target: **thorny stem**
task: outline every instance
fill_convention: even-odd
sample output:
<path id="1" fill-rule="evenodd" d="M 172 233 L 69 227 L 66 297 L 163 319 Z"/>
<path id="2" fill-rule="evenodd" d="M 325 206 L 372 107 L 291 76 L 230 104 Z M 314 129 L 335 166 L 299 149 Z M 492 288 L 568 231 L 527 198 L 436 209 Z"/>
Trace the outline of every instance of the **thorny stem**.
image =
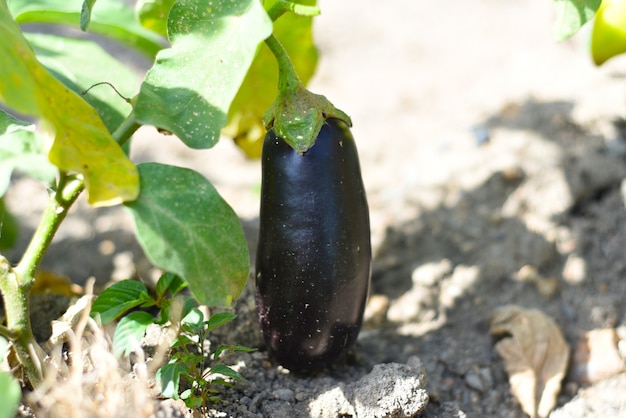
<path id="1" fill-rule="evenodd" d="M 84 181 L 79 175 L 62 172 L 59 177 L 56 189 L 52 192 L 39 224 L 29 244 L 17 266 L 13 268 L 5 257 L 0 255 L 0 292 L 4 301 L 7 325 L 0 329 L 0 334 L 6 336 L 13 342 L 15 351 L 20 363 L 23 367 L 32 386 L 37 387 L 43 379 L 42 362 L 45 354 L 35 340 L 30 320 L 29 297 L 30 292 L 35 282 L 35 273 L 54 236 L 69 210 L 84 189 Z M 129 116 L 112 135 L 120 145 L 126 142 L 139 127 L 132 111 Z"/>

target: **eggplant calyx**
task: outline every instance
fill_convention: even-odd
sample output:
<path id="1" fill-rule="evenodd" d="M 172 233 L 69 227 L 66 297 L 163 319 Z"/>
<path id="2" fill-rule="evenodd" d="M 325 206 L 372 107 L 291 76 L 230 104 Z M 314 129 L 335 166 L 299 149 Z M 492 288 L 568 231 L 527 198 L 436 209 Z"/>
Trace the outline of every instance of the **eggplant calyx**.
<path id="1" fill-rule="evenodd" d="M 264 121 L 266 129 L 271 129 L 297 152 L 303 154 L 315 144 L 317 137 L 326 119 L 335 118 L 344 121 L 348 126 L 353 126 L 350 117 L 342 111 L 336 108 L 325 96 L 315 94 L 305 89 L 301 84 L 291 89 L 283 90 L 274 103 L 265 114 Z"/>

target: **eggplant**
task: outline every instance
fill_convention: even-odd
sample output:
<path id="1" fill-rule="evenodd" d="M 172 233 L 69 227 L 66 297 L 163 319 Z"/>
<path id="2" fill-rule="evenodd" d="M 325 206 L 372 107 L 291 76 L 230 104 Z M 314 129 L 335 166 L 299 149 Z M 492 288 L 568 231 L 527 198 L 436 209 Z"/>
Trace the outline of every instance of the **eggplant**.
<path id="1" fill-rule="evenodd" d="M 259 322 L 269 354 L 286 368 L 298 372 L 310 372 L 328 367 L 340 358 L 355 342 L 361 327 L 371 276 L 371 251 L 369 213 L 355 142 L 347 125 L 338 119 L 326 119 L 313 146 L 304 153 L 298 153 L 271 129 L 266 135 L 262 151 L 262 178 L 259 235 L 256 264 L 256 301 Z"/>

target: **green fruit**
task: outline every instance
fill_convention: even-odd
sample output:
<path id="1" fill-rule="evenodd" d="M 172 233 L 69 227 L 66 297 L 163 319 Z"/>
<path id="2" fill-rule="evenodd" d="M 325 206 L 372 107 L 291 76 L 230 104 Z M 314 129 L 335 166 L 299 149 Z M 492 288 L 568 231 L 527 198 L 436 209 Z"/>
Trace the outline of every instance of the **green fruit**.
<path id="1" fill-rule="evenodd" d="M 599 66 L 609 59 L 626 51 L 626 0 L 603 0 L 596 14 L 593 26 L 591 41 L 591 54 L 595 64 Z"/>

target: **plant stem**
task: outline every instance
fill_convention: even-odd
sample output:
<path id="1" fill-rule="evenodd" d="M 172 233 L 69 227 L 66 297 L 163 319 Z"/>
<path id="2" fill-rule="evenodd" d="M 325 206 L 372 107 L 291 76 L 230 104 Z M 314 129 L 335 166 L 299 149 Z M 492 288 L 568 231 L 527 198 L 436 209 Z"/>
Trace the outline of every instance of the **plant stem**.
<path id="1" fill-rule="evenodd" d="M 316 6 L 303 5 L 295 3 L 290 1 L 284 0 L 279 0 L 266 12 L 272 21 L 275 21 L 285 13 L 290 11 L 298 15 L 305 16 L 315 16 L 320 14 L 320 9 Z"/>
<path id="2" fill-rule="evenodd" d="M 4 301 L 7 320 L 7 326 L 0 329 L 0 333 L 7 336 L 12 340 L 19 361 L 24 368 L 32 386 L 36 387 L 42 380 L 43 376 L 41 363 L 45 354 L 35 340 L 30 320 L 29 298 L 30 292 L 35 282 L 35 274 L 52 240 L 71 207 L 84 189 L 84 182 L 81 176 L 61 172 L 56 189 L 50 196 L 48 203 L 43 212 L 41 220 L 20 261 L 13 269 L 7 259 L 0 255 L 0 291 Z M 139 127 L 132 112 L 113 134 L 114 139 L 121 145 L 126 142 Z"/>
<path id="3" fill-rule="evenodd" d="M 278 88 L 279 92 L 294 91 L 300 88 L 304 89 L 304 86 L 300 79 L 294 66 L 285 49 L 278 39 L 272 34 L 265 41 L 266 44 L 275 57 L 277 61 L 279 72 Z"/>

